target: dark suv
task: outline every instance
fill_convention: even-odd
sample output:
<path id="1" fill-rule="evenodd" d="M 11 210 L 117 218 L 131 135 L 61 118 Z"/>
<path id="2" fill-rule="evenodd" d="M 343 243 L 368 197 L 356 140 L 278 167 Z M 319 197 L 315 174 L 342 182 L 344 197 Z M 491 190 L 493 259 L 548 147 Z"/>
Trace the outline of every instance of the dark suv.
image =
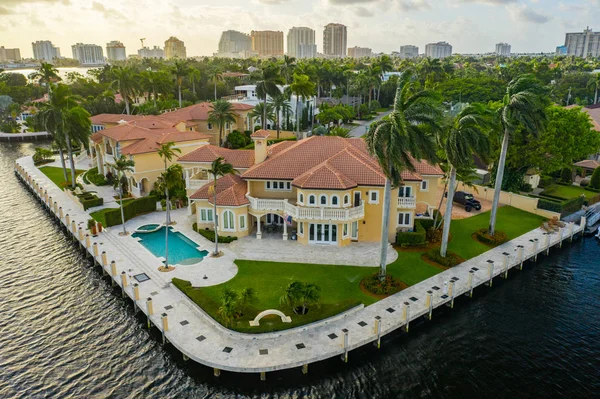
<path id="1" fill-rule="evenodd" d="M 481 210 L 481 203 L 477 200 L 476 200 L 472 194 L 461 191 L 456 191 L 454 195 L 453 202 L 463 205 L 466 212 L 470 212 L 473 208 L 477 211 Z M 447 193 L 445 195 L 447 198 Z"/>

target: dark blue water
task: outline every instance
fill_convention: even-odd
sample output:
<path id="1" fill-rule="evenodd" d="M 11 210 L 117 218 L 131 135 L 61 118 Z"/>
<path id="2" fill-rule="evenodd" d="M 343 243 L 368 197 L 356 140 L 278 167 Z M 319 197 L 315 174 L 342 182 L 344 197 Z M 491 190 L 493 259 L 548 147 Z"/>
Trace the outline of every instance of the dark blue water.
<path id="1" fill-rule="evenodd" d="M 309 375 L 303 376 L 299 369 L 267 374 L 267 382 L 260 382 L 257 375 L 235 375 L 224 372 L 218 380 L 212 376 L 212 370 L 182 360 L 181 355 L 168 346 L 164 348 L 156 331 L 148 331 L 129 302 L 124 301 L 97 269 L 91 266 L 34 199 L 18 182 L 12 172 L 12 160 L 33 152 L 33 144 L 4 144 L 0 145 L 0 349 L 0 398 L 352 398 L 447 397 L 466 398 L 553 397 L 580 398 L 597 397 L 600 389 L 600 246 L 594 239 L 578 240 L 535 264 L 527 264 L 523 272 L 512 272 L 508 281 L 496 280 L 492 289 L 479 289 L 472 300 L 460 299 L 454 309 L 435 313 L 433 321 L 412 326 L 410 334 L 398 333 L 384 339 L 381 350 L 370 347 L 351 352 L 348 365 L 335 359 L 310 366 Z"/>

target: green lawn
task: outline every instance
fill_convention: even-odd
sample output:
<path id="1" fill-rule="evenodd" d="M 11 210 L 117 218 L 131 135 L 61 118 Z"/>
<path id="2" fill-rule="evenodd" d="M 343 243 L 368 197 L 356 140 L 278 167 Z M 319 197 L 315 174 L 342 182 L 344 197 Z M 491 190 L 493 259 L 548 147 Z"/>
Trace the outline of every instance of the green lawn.
<path id="1" fill-rule="evenodd" d="M 120 209 L 120 207 L 116 208 L 104 208 L 97 211 L 91 213 L 90 216 L 98 222 L 102 223 L 103 226 L 106 226 L 104 215 L 106 212 L 115 209 Z M 134 198 L 130 198 L 128 199 L 124 199 L 123 202 L 124 205 L 136 199 Z M 119 202 L 118 199 L 117 202 Z"/>
<path id="2" fill-rule="evenodd" d="M 597 195 L 598 193 L 590 191 L 578 186 L 569 186 L 557 184 L 554 184 L 544 190 L 540 195 L 548 195 L 561 198 L 566 200 L 578 197 L 583 193 L 586 197 L 588 199 Z"/>
<path id="3" fill-rule="evenodd" d="M 67 174 L 69 179 L 67 184 L 65 184 L 63 169 L 60 167 L 45 166 L 38 169 L 42 172 L 54 182 L 58 187 L 63 188 L 71 183 L 71 170 L 67 168 Z M 84 170 L 76 170 L 76 176 L 84 172 Z"/>
<path id="4" fill-rule="evenodd" d="M 187 295 L 218 321 L 222 321 L 218 313 L 223 289 L 230 288 L 239 291 L 247 287 L 256 289 L 258 299 L 256 303 L 229 327 L 239 331 L 260 333 L 294 327 L 335 315 L 361 303 L 368 305 L 377 301 L 375 297 L 365 294 L 360 288 L 360 282 L 364 277 L 376 272 L 378 268 L 347 266 L 236 260 L 239 272 L 232 280 L 216 286 L 199 288 L 183 288 Z M 448 247 L 466 260 L 491 249 L 475 240 L 471 236 L 477 229 L 486 228 L 489 222 L 489 211 L 466 219 L 452 221 L 451 231 L 452 239 Z M 441 272 L 443 268 L 434 266 L 422 260 L 421 257 L 425 250 L 398 250 L 399 256 L 397 260 L 388 266 L 388 273 L 410 286 Z M 294 314 L 290 308 L 279 303 L 279 299 L 287 285 L 294 280 L 317 283 L 321 288 L 321 308 L 311 308 L 307 315 L 299 316 Z M 511 207 L 500 207 L 498 213 L 497 229 L 506 232 L 510 240 L 541 225 L 543 218 Z M 293 322 L 289 324 L 281 323 L 279 318 L 270 317 L 261 322 L 261 327 L 250 327 L 248 321 L 261 311 L 270 308 L 279 309 L 292 317 Z"/>

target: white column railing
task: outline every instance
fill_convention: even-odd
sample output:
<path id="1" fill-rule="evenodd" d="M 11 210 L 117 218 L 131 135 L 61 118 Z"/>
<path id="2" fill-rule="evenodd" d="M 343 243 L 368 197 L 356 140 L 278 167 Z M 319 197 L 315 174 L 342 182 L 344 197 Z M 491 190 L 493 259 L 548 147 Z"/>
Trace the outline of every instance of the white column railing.
<path id="1" fill-rule="evenodd" d="M 257 211 L 282 211 L 296 219 L 305 220 L 322 220 L 345 221 L 357 219 L 364 217 L 364 200 L 359 207 L 345 208 L 304 207 L 295 206 L 291 204 L 286 200 L 263 199 L 251 197 L 252 196 L 246 195 L 250 203 L 250 208 Z"/>
<path id="2" fill-rule="evenodd" d="M 409 208 L 411 209 L 416 207 L 416 197 L 398 197 L 398 208 Z"/>

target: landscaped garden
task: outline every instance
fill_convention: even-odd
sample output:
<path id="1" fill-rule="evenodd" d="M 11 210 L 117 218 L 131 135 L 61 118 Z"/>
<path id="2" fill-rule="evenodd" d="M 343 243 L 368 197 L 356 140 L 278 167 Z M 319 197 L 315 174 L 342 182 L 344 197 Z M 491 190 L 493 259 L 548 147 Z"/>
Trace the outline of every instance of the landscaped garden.
<path id="1" fill-rule="evenodd" d="M 559 198 L 565 200 L 576 198 L 583 194 L 588 200 L 593 197 L 598 195 L 600 193 L 579 186 L 571 185 L 558 184 L 554 184 L 544 189 L 545 190 L 539 194 L 542 196 L 546 196 Z"/>
<path id="2" fill-rule="evenodd" d="M 258 333 L 285 329 L 299 326 L 335 315 L 361 303 L 366 306 L 375 302 L 380 298 L 363 291 L 360 284 L 363 279 L 377 272 L 377 267 L 365 267 L 237 260 L 238 274 L 231 280 L 217 286 L 194 288 L 187 281 L 174 279 L 174 283 L 209 314 L 218 321 L 237 331 Z M 446 269 L 422 259 L 424 253 L 431 249 L 431 246 L 419 248 L 396 248 L 399 254 L 398 259 L 387 267 L 388 273 L 408 286 L 414 285 Z M 451 239 L 448 249 L 464 259 L 472 258 L 490 249 L 490 246 L 482 243 L 473 238 L 473 233 L 479 229 L 486 228 L 489 222 L 489 211 L 466 219 L 454 220 L 451 227 Z M 498 209 L 497 230 L 506 233 L 508 239 L 513 239 L 540 226 L 545 218 L 511 207 L 505 206 Z M 294 309 L 298 304 L 292 306 L 281 299 L 291 282 L 315 283 L 319 288 L 319 299 L 310 303 L 306 315 L 295 314 Z M 242 291 L 249 288 L 253 290 L 255 299 L 238 307 L 231 317 L 223 317 L 225 295 L 232 295 L 228 290 L 234 290 L 242 298 Z M 292 323 L 282 323 L 279 317 L 269 316 L 261 320 L 260 327 L 250 327 L 249 322 L 260 312 L 267 309 L 278 309 L 292 317 Z"/>
<path id="3" fill-rule="evenodd" d="M 38 169 L 43 173 L 55 183 L 58 187 L 63 188 L 71 184 L 71 169 L 66 169 L 69 180 L 65 182 L 64 175 L 64 170 L 60 167 L 45 166 Z M 76 176 L 84 172 L 84 170 L 76 170 Z"/>

